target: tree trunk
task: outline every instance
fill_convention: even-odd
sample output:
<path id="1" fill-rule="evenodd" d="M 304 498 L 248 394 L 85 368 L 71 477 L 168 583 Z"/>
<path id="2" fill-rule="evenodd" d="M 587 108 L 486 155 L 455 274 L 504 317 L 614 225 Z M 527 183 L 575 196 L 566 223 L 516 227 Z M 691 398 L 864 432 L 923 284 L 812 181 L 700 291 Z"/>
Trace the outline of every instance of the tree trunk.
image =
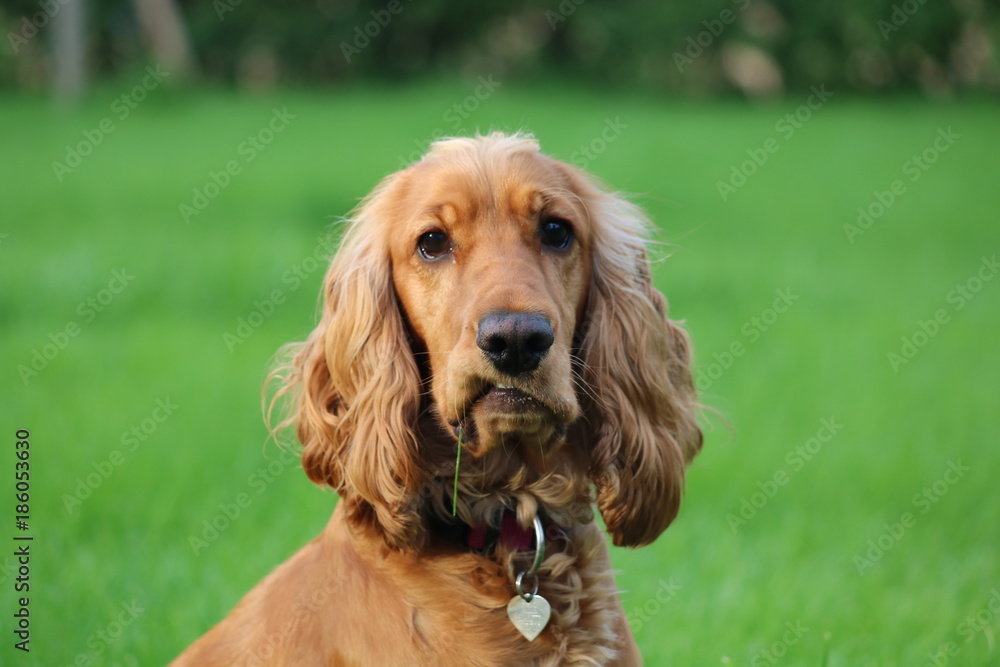
<path id="1" fill-rule="evenodd" d="M 53 90 L 56 100 L 67 105 L 77 101 L 82 94 L 86 83 L 86 11 L 85 0 L 67 0 L 63 3 L 55 5 L 56 9 L 51 17 L 53 60 Z"/>
<path id="2" fill-rule="evenodd" d="M 194 60 L 182 17 L 174 0 L 134 0 L 134 5 L 139 23 L 147 37 L 152 54 L 157 63 L 170 73 L 174 80 L 184 79 L 191 74 L 194 67 Z"/>

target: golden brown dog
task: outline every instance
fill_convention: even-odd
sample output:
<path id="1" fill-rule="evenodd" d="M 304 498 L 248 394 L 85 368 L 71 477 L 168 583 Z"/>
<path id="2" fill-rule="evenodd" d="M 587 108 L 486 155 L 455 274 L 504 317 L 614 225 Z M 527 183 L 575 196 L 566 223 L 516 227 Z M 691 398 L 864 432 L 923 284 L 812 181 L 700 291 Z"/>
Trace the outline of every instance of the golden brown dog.
<path id="1" fill-rule="evenodd" d="M 634 547 L 651 543 L 677 516 L 686 464 L 702 446 L 687 336 L 667 318 L 665 298 L 652 286 L 646 247 L 647 221 L 636 207 L 594 185 L 584 174 L 541 153 L 531 136 L 493 134 L 486 137 L 438 141 L 420 162 L 387 178 L 358 208 L 325 279 L 323 319 L 278 377 L 300 440 L 304 470 L 314 482 L 335 488 L 341 499 L 325 531 L 252 590 L 226 618 L 178 658 L 174 665 L 488 665 L 639 664 L 641 660 L 618 597 L 603 533 L 594 519 L 595 502 L 615 544 Z M 544 628 L 534 640 L 522 634 L 512 619 L 525 613 Z M 536 516 L 543 531 L 544 556 L 534 569 Z M 550 618 L 543 619 L 542 600 L 550 603 Z"/>

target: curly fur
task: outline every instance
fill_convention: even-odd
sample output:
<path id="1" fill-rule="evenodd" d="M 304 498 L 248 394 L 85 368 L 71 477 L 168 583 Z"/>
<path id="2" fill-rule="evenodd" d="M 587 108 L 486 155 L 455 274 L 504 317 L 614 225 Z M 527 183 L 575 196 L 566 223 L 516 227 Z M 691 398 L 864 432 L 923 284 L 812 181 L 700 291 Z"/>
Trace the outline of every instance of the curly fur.
<path id="1" fill-rule="evenodd" d="M 292 349 L 290 362 L 273 375 L 281 385 L 274 400 L 288 400 L 291 412 L 274 430 L 295 425 L 304 469 L 312 481 L 335 489 L 341 500 L 326 530 L 251 592 L 225 620 L 178 658 L 175 665 L 326 665 L 369 664 L 483 665 L 637 664 L 641 661 L 618 598 L 605 541 L 594 519 L 595 502 L 616 545 L 636 547 L 650 543 L 675 519 L 683 490 L 684 468 L 701 447 L 689 339 L 667 316 L 667 302 L 652 284 L 647 249 L 650 224 L 638 208 L 599 187 L 583 173 L 543 155 L 530 135 L 492 136 L 438 141 L 422 161 L 384 180 L 352 216 L 324 281 L 322 319 L 307 340 Z M 505 618 L 515 576 L 531 562 L 532 552 L 510 552 L 501 542 L 486 555 L 475 554 L 443 533 L 444 528 L 482 523 L 498 526 L 505 511 L 514 511 L 525 528 L 538 513 L 547 521 L 546 556 L 538 574 L 539 591 L 552 605 L 552 620 L 536 641 L 527 643 Z M 470 340 L 483 313 L 501 309 L 542 314 L 553 326 L 555 343 L 537 369 L 524 378 L 503 379 Z M 499 382 L 513 382 L 542 406 L 530 421 L 491 413 L 481 396 Z M 454 265 L 437 268 L 416 258 L 413 245 L 427 219 L 455 236 Z M 531 231 L 545 215 L 571 221 L 577 246 L 562 255 L 537 251 Z M 459 471 L 456 517 L 452 506 L 456 433 L 468 438 Z"/>

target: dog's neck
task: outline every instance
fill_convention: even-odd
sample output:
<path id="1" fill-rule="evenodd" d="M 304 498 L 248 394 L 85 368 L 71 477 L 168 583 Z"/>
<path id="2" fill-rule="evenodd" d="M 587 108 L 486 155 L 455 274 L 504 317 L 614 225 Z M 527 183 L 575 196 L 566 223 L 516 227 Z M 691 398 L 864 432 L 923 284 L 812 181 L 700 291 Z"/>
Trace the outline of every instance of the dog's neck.
<path id="1" fill-rule="evenodd" d="M 562 441 L 550 444 L 545 453 L 537 457 L 527 456 L 530 445 L 513 441 L 479 456 L 463 450 L 458 465 L 458 489 L 455 485 L 456 440 L 429 413 L 421 420 L 420 439 L 426 477 L 416 498 L 420 504 L 428 544 L 478 554 L 501 563 L 511 555 L 534 550 L 533 520 L 536 514 L 541 519 L 545 533 L 556 541 L 551 550 L 557 553 L 575 526 L 592 523 L 594 519 L 592 490 L 586 468 L 587 456 L 577 444 L 583 439 L 572 429 Z"/>
<path id="2" fill-rule="evenodd" d="M 535 549 L 533 529 L 521 527 L 515 511 L 507 509 L 502 512 L 498 527 L 484 521 L 470 525 L 459 522 L 449 522 L 438 519 L 429 521 L 428 527 L 434 538 L 449 543 L 454 547 L 489 557 L 493 556 L 499 547 L 508 552 L 518 552 L 529 551 Z M 549 524 L 543 519 L 543 525 L 547 528 Z"/>

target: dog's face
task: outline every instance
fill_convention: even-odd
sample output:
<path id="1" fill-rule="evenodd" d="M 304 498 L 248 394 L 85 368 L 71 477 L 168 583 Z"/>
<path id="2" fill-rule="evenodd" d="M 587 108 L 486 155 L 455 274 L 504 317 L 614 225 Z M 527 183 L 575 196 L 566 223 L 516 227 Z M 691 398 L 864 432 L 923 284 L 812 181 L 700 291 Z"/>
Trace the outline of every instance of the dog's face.
<path id="1" fill-rule="evenodd" d="M 476 457 L 459 475 L 458 519 L 472 523 L 499 506 L 544 507 L 548 515 L 587 522 L 591 513 L 572 511 L 595 500 L 616 544 L 639 545 L 651 541 L 672 521 L 679 507 L 685 464 L 701 446 L 687 337 L 667 316 L 665 298 L 653 287 L 646 247 L 647 221 L 636 207 L 598 188 L 583 174 L 542 154 L 531 137 L 495 135 L 438 142 L 422 161 L 387 178 L 356 211 L 325 279 L 323 318 L 288 366 L 283 391 L 297 396 L 292 417 L 303 447 L 303 467 L 313 480 L 337 489 L 352 521 L 376 527 L 392 547 L 407 548 L 423 543 L 428 514 L 452 520 L 441 499 L 444 483 L 451 489 L 456 438 Z"/>
<path id="2" fill-rule="evenodd" d="M 409 324 L 428 356 L 434 409 L 445 428 L 462 434 L 466 449 L 479 456 L 502 444 L 511 449 L 521 443 L 529 457 L 561 442 L 567 426 L 581 415 L 570 360 L 577 328 L 586 306 L 591 260 L 588 214 L 571 188 L 570 178 L 560 164 L 539 154 L 519 153 L 502 157 L 474 170 L 455 160 L 428 158 L 395 183 L 397 217 L 391 223 L 391 255 L 393 283 Z"/>

